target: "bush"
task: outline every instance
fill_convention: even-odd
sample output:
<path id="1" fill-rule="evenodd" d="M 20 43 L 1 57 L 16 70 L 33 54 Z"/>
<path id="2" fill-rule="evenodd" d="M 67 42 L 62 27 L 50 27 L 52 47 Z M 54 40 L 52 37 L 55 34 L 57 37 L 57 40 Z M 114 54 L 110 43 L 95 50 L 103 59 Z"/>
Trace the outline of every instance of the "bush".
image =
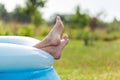
<path id="1" fill-rule="evenodd" d="M 34 34 L 34 28 L 31 26 L 22 26 L 24 27 L 20 27 L 17 32 L 17 35 L 24 36 L 33 36 Z"/>

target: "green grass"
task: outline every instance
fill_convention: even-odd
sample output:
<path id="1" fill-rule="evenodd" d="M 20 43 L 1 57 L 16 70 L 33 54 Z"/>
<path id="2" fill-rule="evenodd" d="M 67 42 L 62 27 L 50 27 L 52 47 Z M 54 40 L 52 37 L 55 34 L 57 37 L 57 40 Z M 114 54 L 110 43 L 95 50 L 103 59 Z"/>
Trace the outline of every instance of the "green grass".
<path id="1" fill-rule="evenodd" d="M 80 41 L 70 41 L 70 42 L 67 47 L 63 50 L 63 54 L 61 59 L 60 60 L 55 62 L 55 67 L 58 73 L 62 79 L 63 80 L 120 80 L 120 41 L 118 40 L 119 41 L 107 42 L 95 42 L 93 46 L 84 46 L 82 42 Z"/>

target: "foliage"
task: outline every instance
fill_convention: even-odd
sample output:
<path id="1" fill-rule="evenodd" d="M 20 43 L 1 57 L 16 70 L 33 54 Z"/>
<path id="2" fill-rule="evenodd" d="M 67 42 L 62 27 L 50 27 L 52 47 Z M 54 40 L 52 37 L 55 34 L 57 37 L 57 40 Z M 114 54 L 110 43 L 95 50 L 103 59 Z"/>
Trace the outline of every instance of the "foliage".
<path id="1" fill-rule="evenodd" d="M 36 26 L 40 25 L 43 21 L 42 17 L 41 16 L 40 11 L 37 9 L 40 8 L 44 7 L 44 6 L 46 2 L 46 0 L 26 0 L 26 7 L 24 9 L 24 13 L 30 16 L 32 20 L 32 21 L 35 25 Z"/>
<path id="2" fill-rule="evenodd" d="M 112 21 L 114 22 L 108 23 L 107 24 L 107 28 L 106 26 L 108 33 L 109 33 L 113 31 L 114 31 L 118 32 L 120 29 L 120 20 L 119 22 L 116 18 Z"/>
<path id="3" fill-rule="evenodd" d="M 21 23 L 25 23 L 28 22 L 26 23 L 30 22 L 31 22 L 31 21 L 30 17 L 23 13 L 23 8 L 19 6 L 16 6 L 16 7 L 13 12 L 7 12 L 7 11 L 2 3 L 1 5 L 0 3 L 0 20 L 2 20 L 6 22 L 11 22 L 12 21 Z"/>
<path id="4" fill-rule="evenodd" d="M 54 25 L 56 16 L 61 16 L 61 18 L 63 21 L 65 25 L 65 32 L 69 35 L 70 39 L 79 40 L 83 40 L 84 44 L 87 45 L 92 44 L 95 40 L 99 40 L 108 41 L 119 39 L 120 37 L 119 32 L 120 34 L 120 21 L 116 19 L 114 19 L 114 21 L 109 23 L 103 22 L 105 21 L 100 20 L 98 16 L 94 17 L 92 17 L 87 13 L 82 12 L 80 7 L 78 6 L 77 6 L 74 14 L 56 14 L 51 17 L 49 23 L 53 23 L 51 25 Z M 0 4 L 0 18 L 2 22 L 0 26 L 1 27 L 0 30 L 1 31 L 0 34 L 3 35 L 17 35 L 32 36 L 40 38 L 40 33 L 43 38 L 49 31 L 46 27 L 46 26 L 47 25 L 43 26 L 44 24 L 42 23 L 46 22 L 42 19 L 42 15 L 40 11 L 38 10 L 44 7 L 47 0 L 26 0 L 26 5 L 25 7 L 17 6 L 16 7 L 13 12 L 8 13 L 5 8 L 3 4 Z M 39 33 L 39 29 L 42 29 L 44 28 L 44 30 L 40 32 Z M 39 27 L 40 25 L 40 23 L 42 27 L 40 28 Z M 8 24 L 12 24 L 12 26 L 10 25 Z M 36 28 L 34 27 L 35 25 L 36 27 Z M 30 23 L 30 28 L 29 26 Z M 48 24 L 49 25 L 50 27 L 50 24 Z M 34 24 L 31 24 L 32 23 Z"/>
<path id="5" fill-rule="evenodd" d="M 25 7 L 17 6 L 16 7 L 14 10 L 15 11 L 9 12 L 8 13 L 3 4 L 0 4 L 0 19 L 6 22 L 12 22 L 13 21 L 19 23 L 29 23 L 33 22 L 35 25 L 36 26 L 40 26 L 38 25 L 43 24 L 44 20 L 42 19 L 42 15 L 39 10 L 39 8 L 45 7 L 44 6 L 46 2 L 46 0 L 26 0 L 26 6 Z"/>
<path id="6" fill-rule="evenodd" d="M 33 25 L 34 23 L 37 28 L 40 24 L 44 23 L 44 21 L 41 16 L 41 15 L 37 10 L 32 17 L 32 18 Z"/>
<path id="7" fill-rule="evenodd" d="M 39 6 L 40 8 L 44 7 L 44 6 L 46 2 L 46 0 L 26 0 L 26 6 L 25 10 L 26 14 L 28 14 L 30 16 L 34 14 L 34 12 L 38 11 Z"/>
<path id="8" fill-rule="evenodd" d="M 14 18 L 12 20 L 22 23 L 30 23 L 31 22 L 31 18 L 27 15 L 23 13 L 23 8 L 19 6 L 17 6 L 11 14 L 11 18 Z"/>
<path id="9" fill-rule="evenodd" d="M 7 15 L 8 17 L 7 12 L 4 5 L 2 4 L 0 4 L 0 20 L 4 20 L 7 21 Z"/>
<path id="10" fill-rule="evenodd" d="M 23 27 L 18 29 L 17 34 L 17 35 L 24 36 L 33 36 L 35 34 L 33 33 L 34 31 L 33 32 L 34 28 L 30 26 L 23 26 Z"/>
<path id="11" fill-rule="evenodd" d="M 76 10 L 74 14 L 54 14 L 53 17 L 52 15 L 50 19 L 50 23 L 53 23 L 51 24 L 55 23 L 55 20 L 56 16 L 58 16 L 59 15 L 65 24 L 69 25 L 69 27 L 76 28 L 83 28 L 87 26 L 88 25 L 89 25 L 90 16 L 86 13 L 82 13 L 79 6 L 78 7 L 77 5 Z"/>
<path id="12" fill-rule="evenodd" d="M 79 5 L 78 7 L 77 5 L 75 14 L 71 15 L 71 22 L 78 25 L 78 27 L 84 28 L 84 27 L 88 25 L 89 21 L 89 16 L 88 15 L 84 13 L 84 14 L 81 13 Z"/>

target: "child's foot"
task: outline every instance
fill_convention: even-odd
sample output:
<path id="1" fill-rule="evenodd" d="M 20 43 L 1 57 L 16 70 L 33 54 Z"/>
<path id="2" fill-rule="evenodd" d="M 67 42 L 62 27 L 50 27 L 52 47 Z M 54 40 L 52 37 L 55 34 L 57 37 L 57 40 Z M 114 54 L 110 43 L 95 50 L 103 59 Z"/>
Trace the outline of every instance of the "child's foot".
<path id="1" fill-rule="evenodd" d="M 56 46 L 49 46 L 44 48 L 40 48 L 43 50 L 50 53 L 55 59 L 60 59 L 62 52 L 63 48 L 66 46 L 69 41 L 67 34 L 66 36 L 65 34 L 60 42 L 60 44 Z"/>

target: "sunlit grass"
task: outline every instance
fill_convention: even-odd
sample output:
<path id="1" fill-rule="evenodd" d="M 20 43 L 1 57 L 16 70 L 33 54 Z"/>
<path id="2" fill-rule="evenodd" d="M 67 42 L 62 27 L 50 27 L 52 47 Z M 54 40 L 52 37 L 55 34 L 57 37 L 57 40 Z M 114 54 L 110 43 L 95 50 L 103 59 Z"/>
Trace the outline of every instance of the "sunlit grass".
<path id="1" fill-rule="evenodd" d="M 99 42 L 93 43 L 96 45 L 90 46 L 84 46 L 82 42 L 80 41 L 73 41 L 71 40 L 68 46 L 64 49 L 62 59 L 58 61 L 55 64 L 55 68 L 56 68 L 59 75 L 61 76 L 62 80 L 119 80 L 120 78 L 120 41 L 106 42 Z"/>

